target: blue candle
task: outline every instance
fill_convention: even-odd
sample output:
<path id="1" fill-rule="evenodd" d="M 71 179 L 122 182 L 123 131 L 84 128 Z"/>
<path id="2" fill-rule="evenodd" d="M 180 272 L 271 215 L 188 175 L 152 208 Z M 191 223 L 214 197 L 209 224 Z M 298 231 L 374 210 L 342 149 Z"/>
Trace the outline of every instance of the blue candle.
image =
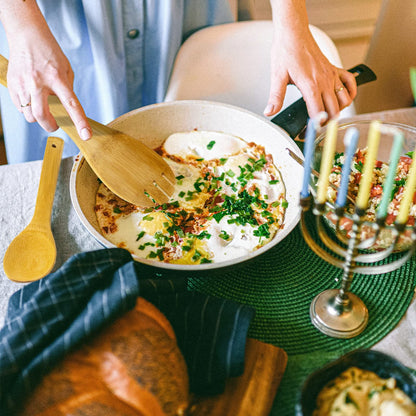
<path id="1" fill-rule="evenodd" d="M 357 128 L 351 126 L 346 132 L 344 138 L 345 154 L 344 152 L 345 158 L 341 173 L 341 180 L 339 188 L 337 195 L 336 204 L 339 207 L 344 207 L 346 202 L 349 181 L 349 177 L 351 169 L 351 165 L 354 154 L 356 150 L 359 136 L 359 132 Z"/>
<path id="2" fill-rule="evenodd" d="M 314 151 L 315 141 L 317 129 L 321 124 L 327 117 L 327 113 L 321 112 L 316 117 L 309 119 L 306 132 L 305 139 L 305 144 L 304 151 L 305 155 L 304 166 L 304 173 L 302 189 L 300 194 L 303 199 L 309 196 L 309 185 L 312 167 Z"/>

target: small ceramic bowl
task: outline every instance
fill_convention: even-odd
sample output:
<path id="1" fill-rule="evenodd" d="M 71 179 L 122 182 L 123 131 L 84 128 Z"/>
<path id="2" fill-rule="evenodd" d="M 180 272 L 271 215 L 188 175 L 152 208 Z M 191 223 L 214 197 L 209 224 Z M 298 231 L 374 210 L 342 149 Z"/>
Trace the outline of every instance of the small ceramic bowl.
<path id="1" fill-rule="evenodd" d="M 296 416 L 311 416 L 316 406 L 316 400 L 319 393 L 326 384 L 337 377 L 344 371 L 353 366 L 376 373 L 380 377 L 384 379 L 392 377 L 396 379 L 397 386 L 416 404 L 416 378 L 408 368 L 392 357 L 383 353 L 373 350 L 357 350 L 343 356 L 311 374 L 305 381 L 299 394 L 296 406 Z"/>
<path id="2" fill-rule="evenodd" d="M 409 152 L 414 151 L 416 144 L 416 128 L 411 126 L 397 123 L 381 123 L 380 143 L 377 155 L 376 160 L 388 163 L 395 135 L 399 130 L 404 136 L 404 144 L 401 155 L 404 156 Z M 336 144 L 336 153 L 345 152 L 344 141 L 344 134 L 352 127 L 356 128 L 359 133 L 358 149 L 364 149 L 367 145 L 367 140 L 371 124 L 371 120 L 360 120 L 362 121 L 339 123 Z M 394 242 L 395 232 L 395 228 L 393 224 L 389 224 L 382 228 L 376 240 L 370 248 L 370 251 L 379 251 L 387 248 Z M 403 251 L 408 249 L 412 243 L 412 239 L 413 227 L 408 224 L 396 244 L 394 251 Z M 324 129 L 316 139 L 314 167 L 319 173 L 323 146 L 325 142 L 326 130 Z M 371 221 L 364 221 L 361 230 L 361 240 L 369 239 L 375 235 L 376 230 L 375 223 Z M 352 228 L 353 216 L 346 212 L 341 220 L 341 233 L 349 237 Z M 328 223 L 334 230 L 338 218 L 334 215 L 333 210 L 329 210 L 325 217 L 328 221 Z M 317 179 L 313 178 L 312 192 L 316 195 L 317 189 Z M 336 199 L 336 191 L 333 191 L 333 198 Z"/>

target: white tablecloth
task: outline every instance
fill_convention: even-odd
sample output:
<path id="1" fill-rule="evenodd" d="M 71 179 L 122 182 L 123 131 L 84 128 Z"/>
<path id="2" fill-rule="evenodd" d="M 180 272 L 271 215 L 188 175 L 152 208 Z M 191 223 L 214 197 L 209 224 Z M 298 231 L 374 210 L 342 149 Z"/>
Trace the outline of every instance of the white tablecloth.
<path id="1" fill-rule="evenodd" d="M 0 258 L 3 259 L 6 249 L 15 236 L 28 224 L 33 215 L 42 162 L 38 161 L 21 164 L 0 166 L 0 228 L 1 232 L 0 247 Z M 69 180 L 73 162 L 73 158 L 67 158 L 62 161 L 54 203 L 52 219 L 52 230 L 57 244 L 57 257 L 55 269 L 59 268 L 69 257 L 76 253 L 103 248 L 85 229 L 78 218 L 70 200 L 69 185 Z M 398 326 L 373 348 L 392 355 L 409 367 L 416 369 L 416 303 L 414 299 L 407 312 Z M 9 296 L 23 285 L 11 281 L 6 277 L 1 261 L 0 276 L 0 327 L 3 323 Z"/>

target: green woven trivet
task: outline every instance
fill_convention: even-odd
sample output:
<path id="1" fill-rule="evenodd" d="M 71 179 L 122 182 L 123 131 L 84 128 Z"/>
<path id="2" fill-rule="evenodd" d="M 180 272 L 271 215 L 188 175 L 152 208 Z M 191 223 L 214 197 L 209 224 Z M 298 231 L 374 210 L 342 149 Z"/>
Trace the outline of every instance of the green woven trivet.
<path id="1" fill-rule="evenodd" d="M 416 262 L 414 257 L 401 268 L 385 275 L 355 275 L 352 285 L 351 291 L 361 298 L 369 310 L 369 323 L 363 333 L 352 339 L 344 340 L 331 338 L 319 332 L 312 324 L 309 317 L 309 307 L 314 297 L 324 290 L 339 287 L 335 279 L 341 277 L 342 271 L 316 256 L 305 242 L 298 226 L 278 245 L 257 258 L 233 269 L 222 269 L 212 272 L 210 277 L 192 278 L 190 284 L 192 289 L 205 293 L 234 300 L 255 307 L 256 315 L 249 332 L 250 336 L 283 348 L 289 355 L 288 366 L 278 392 L 271 415 L 293 415 L 296 396 L 305 377 L 318 367 L 350 350 L 371 347 L 392 330 L 403 316 L 412 299 L 416 282 L 416 278 L 412 272 L 416 266 Z"/>

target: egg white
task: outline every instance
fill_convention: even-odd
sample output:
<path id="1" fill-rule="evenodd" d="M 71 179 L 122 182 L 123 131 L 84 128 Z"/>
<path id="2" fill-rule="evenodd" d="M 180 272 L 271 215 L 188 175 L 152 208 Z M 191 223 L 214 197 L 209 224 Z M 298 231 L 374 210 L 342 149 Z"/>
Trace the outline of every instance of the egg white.
<path id="1" fill-rule="evenodd" d="M 247 255 L 271 240 L 283 221 L 285 188 L 280 174 L 273 164 L 253 172 L 251 176 L 245 179 L 245 188 L 250 194 L 250 189 L 259 189 L 258 198 L 268 204 L 277 203 L 271 210 L 274 216 L 281 219 L 275 224 L 270 224 L 270 237 L 260 237 L 254 233 L 258 227 L 248 224 L 243 225 L 232 221 L 233 216 L 226 215 L 217 222 L 209 212 L 204 218 L 205 223 L 202 230 L 208 237 L 199 239 L 194 235 L 174 240 L 168 229 L 173 223 L 168 214 L 161 211 L 153 212 L 139 209 L 127 215 L 120 214 L 115 220 L 116 231 L 105 235 L 113 244 L 124 247 L 137 257 L 158 259 L 158 252 L 163 248 L 157 247 L 158 237 L 163 234 L 168 251 L 165 255 L 165 262 L 188 264 L 199 264 L 198 256 L 202 256 L 213 262 L 220 262 Z M 238 199 L 238 193 L 241 189 L 241 178 L 246 170 L 259 158 L 259 149 L 250 146 L 240 138 L 220 132 L 193 131 L 172 134 L 164 143 L 165 159 L 173 170 L 176 180 L 174 192 L 169 202 L 190 213 L 207 212 L 206 205 L 208 197 L 212 199 L 212 193 L 206 192 L 211 183 L 204 175 L 209 171 L 214 178 L 219 178 L 217 194 L 223 197 L 228 196 Z M 259 215 L 264 208 L 253 207 L 261 221 L 266 221 Z"/>
<path id="2" fill-rule="evenodd" d="M 190 132 L 181 132 L 170 135 L 163 144 L 165 151 L 170 154 L 186 159 L 190 157 L 199 158 L 207 160 L 225 158 L 237 153 L 247 145 L 243 140 L 235 136 L 221 132 L 201 131 L 192 131 Z"/>

